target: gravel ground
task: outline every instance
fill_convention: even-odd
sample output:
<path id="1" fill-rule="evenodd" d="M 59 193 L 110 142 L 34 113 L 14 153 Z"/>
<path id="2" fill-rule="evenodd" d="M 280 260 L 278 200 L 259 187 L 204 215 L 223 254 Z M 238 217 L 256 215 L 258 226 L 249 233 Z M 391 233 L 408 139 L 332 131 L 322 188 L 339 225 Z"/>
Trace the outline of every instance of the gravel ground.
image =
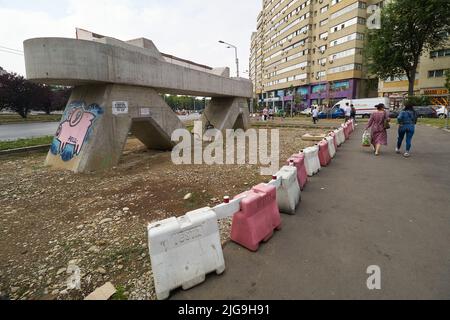
<path id="1" fill-rule="evenodd" d="M 146 232 L 147 224 L 174 216 L 178 217 L 191 210 L 219 204 L 224 195 L 233 196 L 247 190 L 252 186 L 271 179 L 259 174 L 259 166 L 253 165 L 214 166 L 198 165 L 176 166 L 172 164 L 170 153 L 148 151 L 136 139 L 130 139 L 119 166 L 104 173 L 81 174 L 53 170 L 44 166 L 45 154 L 36 154 L 25 157 L 18 156 L 0 159 L 0 249 L 0 299 L 44 300 L 80 300 L 110 280 L 120 292 L 113 299 L 154 300 L 155 296 Z M 301 129 L 280 129 L 280 164 L 292 154 L 311 144 L 302 141 L 301 136 L 306 132 Z M 229 240 L 231 219 L 220 221 L 222 242 L 226 245 Z M 78 269 L 80 273 L 81 287 L 67 286 Z M 319 130 L 307 130 L 311 133 L 323 133 Z M 192 198 L 184 200 L 185 195 L 190 193 Z"/>

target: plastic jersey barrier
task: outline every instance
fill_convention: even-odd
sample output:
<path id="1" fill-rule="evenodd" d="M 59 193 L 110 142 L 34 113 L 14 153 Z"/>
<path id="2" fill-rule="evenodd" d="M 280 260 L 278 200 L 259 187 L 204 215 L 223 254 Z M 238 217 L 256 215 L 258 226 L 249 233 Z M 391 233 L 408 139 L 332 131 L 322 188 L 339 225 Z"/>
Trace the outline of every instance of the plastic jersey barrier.
<path id="1" fill-rule="evenodd" d="M 205 276 L 214 271 L 218 274 L 225 272 L 225 265 L 216 214 L 208 207 L 187 213 L 184 217 L 172 218 L 148 225 L 148 231 L 150 254 L 157 298 L 161 300 L 168 298 L 171 290 L 182 287 L 185 291 L 205 281 Z"/>
<path id="2" fill-rule="evenodd" d="M 276 175 L 280 178 L 281 182 L 280 186 L 277 190 L 276 196 L 279 209 L 282 213 L 293 215 L 296 213 L 296 210 L 301 200 L 301 192 L 300 187 L 298 181 L 297 168 L 294 166 L 284 166 Z"/>
<path id="3" fill-rule="evenodd" d="M 330 152 L 329 153 L 328 142 L 325 140 L 323 140 L 318 144 L 319 148 L 319 155 L 320 165 L 323 167 L 325 167 L 329 165 L 331 161 Z"/>
<path id="4" fill-rule="evenodd" d="M 276 187 L 270 184 L 263 184 L 255 187 L 251 190 L 235 197 L 240 198 L 244 197 L 241 202 L 241 210 L 233 216 L 233 220 L 231 234 L 231 240 L 251 251 L 255 252 L 259 249 L 260 243 L 268 241 L 272 237 L 274 230 L 281 229 L 281 218 L 276 198 Z"/>
<path id="5" fill-rule="evenodd" d="M 302 153 L 292 155 L 291 158 L 288 159 L 287 164 L 290 165 L 292 159 L 294 165 L 297 169 L 297 177 L 300 188 L 303 191 L 308 181 L 308 175 L 305 164 L 305 156 L 303 152 L 300 152 Z"/>
<path id="6" fill-rule="evenodd" d="M 321 168 L 319 156 L 319 147 L 317 146 L 313 146 L 315 147 L 310 147 L 303 150 L 303 152 L 305 156 L 305 164 L 306 170 L 309 176 L 311 177 L 319 172 Z"/>
<path id="7" fill-rule="evenodd" d="M 334 138 L 332 136 L 328 136 L 326 139 L 326 140 L 328 144 L 329 154 L 332 159 L 334 159 L 336 155 L 336 149 L 334 141 Z"/>

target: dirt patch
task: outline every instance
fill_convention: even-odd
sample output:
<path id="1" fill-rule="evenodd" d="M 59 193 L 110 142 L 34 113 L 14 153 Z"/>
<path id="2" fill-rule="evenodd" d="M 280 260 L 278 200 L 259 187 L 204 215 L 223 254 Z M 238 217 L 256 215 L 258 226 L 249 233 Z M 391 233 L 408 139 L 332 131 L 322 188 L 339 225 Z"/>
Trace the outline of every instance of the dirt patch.
<path id="1" fill-rule="evenodd" d="M 170 153 L 149 151 L 137 140 L 129 139 L 123 157 L 118 167 L 103 173 L 81 174 L 53 170 L 43 166 L 45 154 L 36 154 L 25 157 L 13 157 L 0 159 L 0 235 L 0 298 L 19 299 L 82 299 L 98 287 L 110 280 L 128 299 L 155 299 L 146 228 L 149 223 L 175 216 L 180 216 L 191 210 L 219 204 L 224 195 L 234 196 L 261 182 L 267 182 L 271 178 L 261 176 L 258 165 L 230 165 L 216 166 L 198 165 L 178 166 L 172 165 Z M 302 141 L 301 136 L 307 131 L 299 129 L 280 129 L 280 165 L 292 154 L 311 144 Z M 73 272 L 73 266 L 81 269 L 81 289 L 68 290 L 67 281 Z M 223 243 L 228 241 L 231 223 L 230 219 L 220 222 Z M 182 199 L 189 193 L 193 195 L 188 201 Z M 307 130 L 311 133 L 321 133 L 321 130 Z"/>

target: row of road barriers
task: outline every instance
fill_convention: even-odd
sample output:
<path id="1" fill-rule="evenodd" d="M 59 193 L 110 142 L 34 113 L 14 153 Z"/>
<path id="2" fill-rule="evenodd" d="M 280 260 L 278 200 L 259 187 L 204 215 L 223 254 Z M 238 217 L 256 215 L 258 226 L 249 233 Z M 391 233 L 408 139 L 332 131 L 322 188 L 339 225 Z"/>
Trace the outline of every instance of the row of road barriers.
<path id="1" fill-rule="evenodd" d="M 168 299 L 171 291 L 180 287 L 187 290 L 205 281 L 207 274 L 215 272 L 219 275 L 225 271 L 225 262 L 220 237 L 218 220 L 233 217 L 231 240 L 253 252 L 257 251 L 261 243 L 269 241 L 275 231 L 281 230 L 282 220 L 279 212 L 292 215 L 296 213 L 301 201 L 301 192 L 306 186 L 308 178 L 320 172 L 321 168 L 329 165 L 336 154 L 337 148 L 347 141 L 355 129 L 355 124 L 351 119 L 340 128 L 332 132 L 321 142 L 313 147 L 307 148 L 289 158 L 287 162 L 288 166 L 282 167 L 269 183 L 259 185 L 233 198 L 224 197 L 224 203 L 214 208 L 204 208 L 190 212 L 179 218 L 171 218 L 148 225 L 149 247 L 156 293 L 158 300 Z"/>

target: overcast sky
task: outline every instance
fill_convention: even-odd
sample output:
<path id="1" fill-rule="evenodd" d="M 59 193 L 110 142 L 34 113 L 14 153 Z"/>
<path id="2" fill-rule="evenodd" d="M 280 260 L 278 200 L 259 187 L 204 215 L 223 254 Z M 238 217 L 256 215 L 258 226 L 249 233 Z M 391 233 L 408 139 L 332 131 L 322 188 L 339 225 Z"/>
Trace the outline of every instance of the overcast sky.
<path id="1" fill-rule="evenodd" d="M 23 51 L 23 40 L 35 37 L 64 37 L 75 38 L 75 27 L 85 29 L 122 40 L 127 40 L 143 37 L 153 40 L 160 51 L 214 67 L 230 66 L 233 76 L 236 71 L 233 50 L 217 42 L 221 40 L 237 45 L 239 49 L 240 67 L 241 76 L 249 77 L 242 73 L 248 69 L 251 32 L 256 29 L 256 18 L 262 5 L 262 0 L 94 0 L 0 0 L 0 66 L 7 70 L 25 75 L 24 56 L 4 52 L 4 47 Z"/>

